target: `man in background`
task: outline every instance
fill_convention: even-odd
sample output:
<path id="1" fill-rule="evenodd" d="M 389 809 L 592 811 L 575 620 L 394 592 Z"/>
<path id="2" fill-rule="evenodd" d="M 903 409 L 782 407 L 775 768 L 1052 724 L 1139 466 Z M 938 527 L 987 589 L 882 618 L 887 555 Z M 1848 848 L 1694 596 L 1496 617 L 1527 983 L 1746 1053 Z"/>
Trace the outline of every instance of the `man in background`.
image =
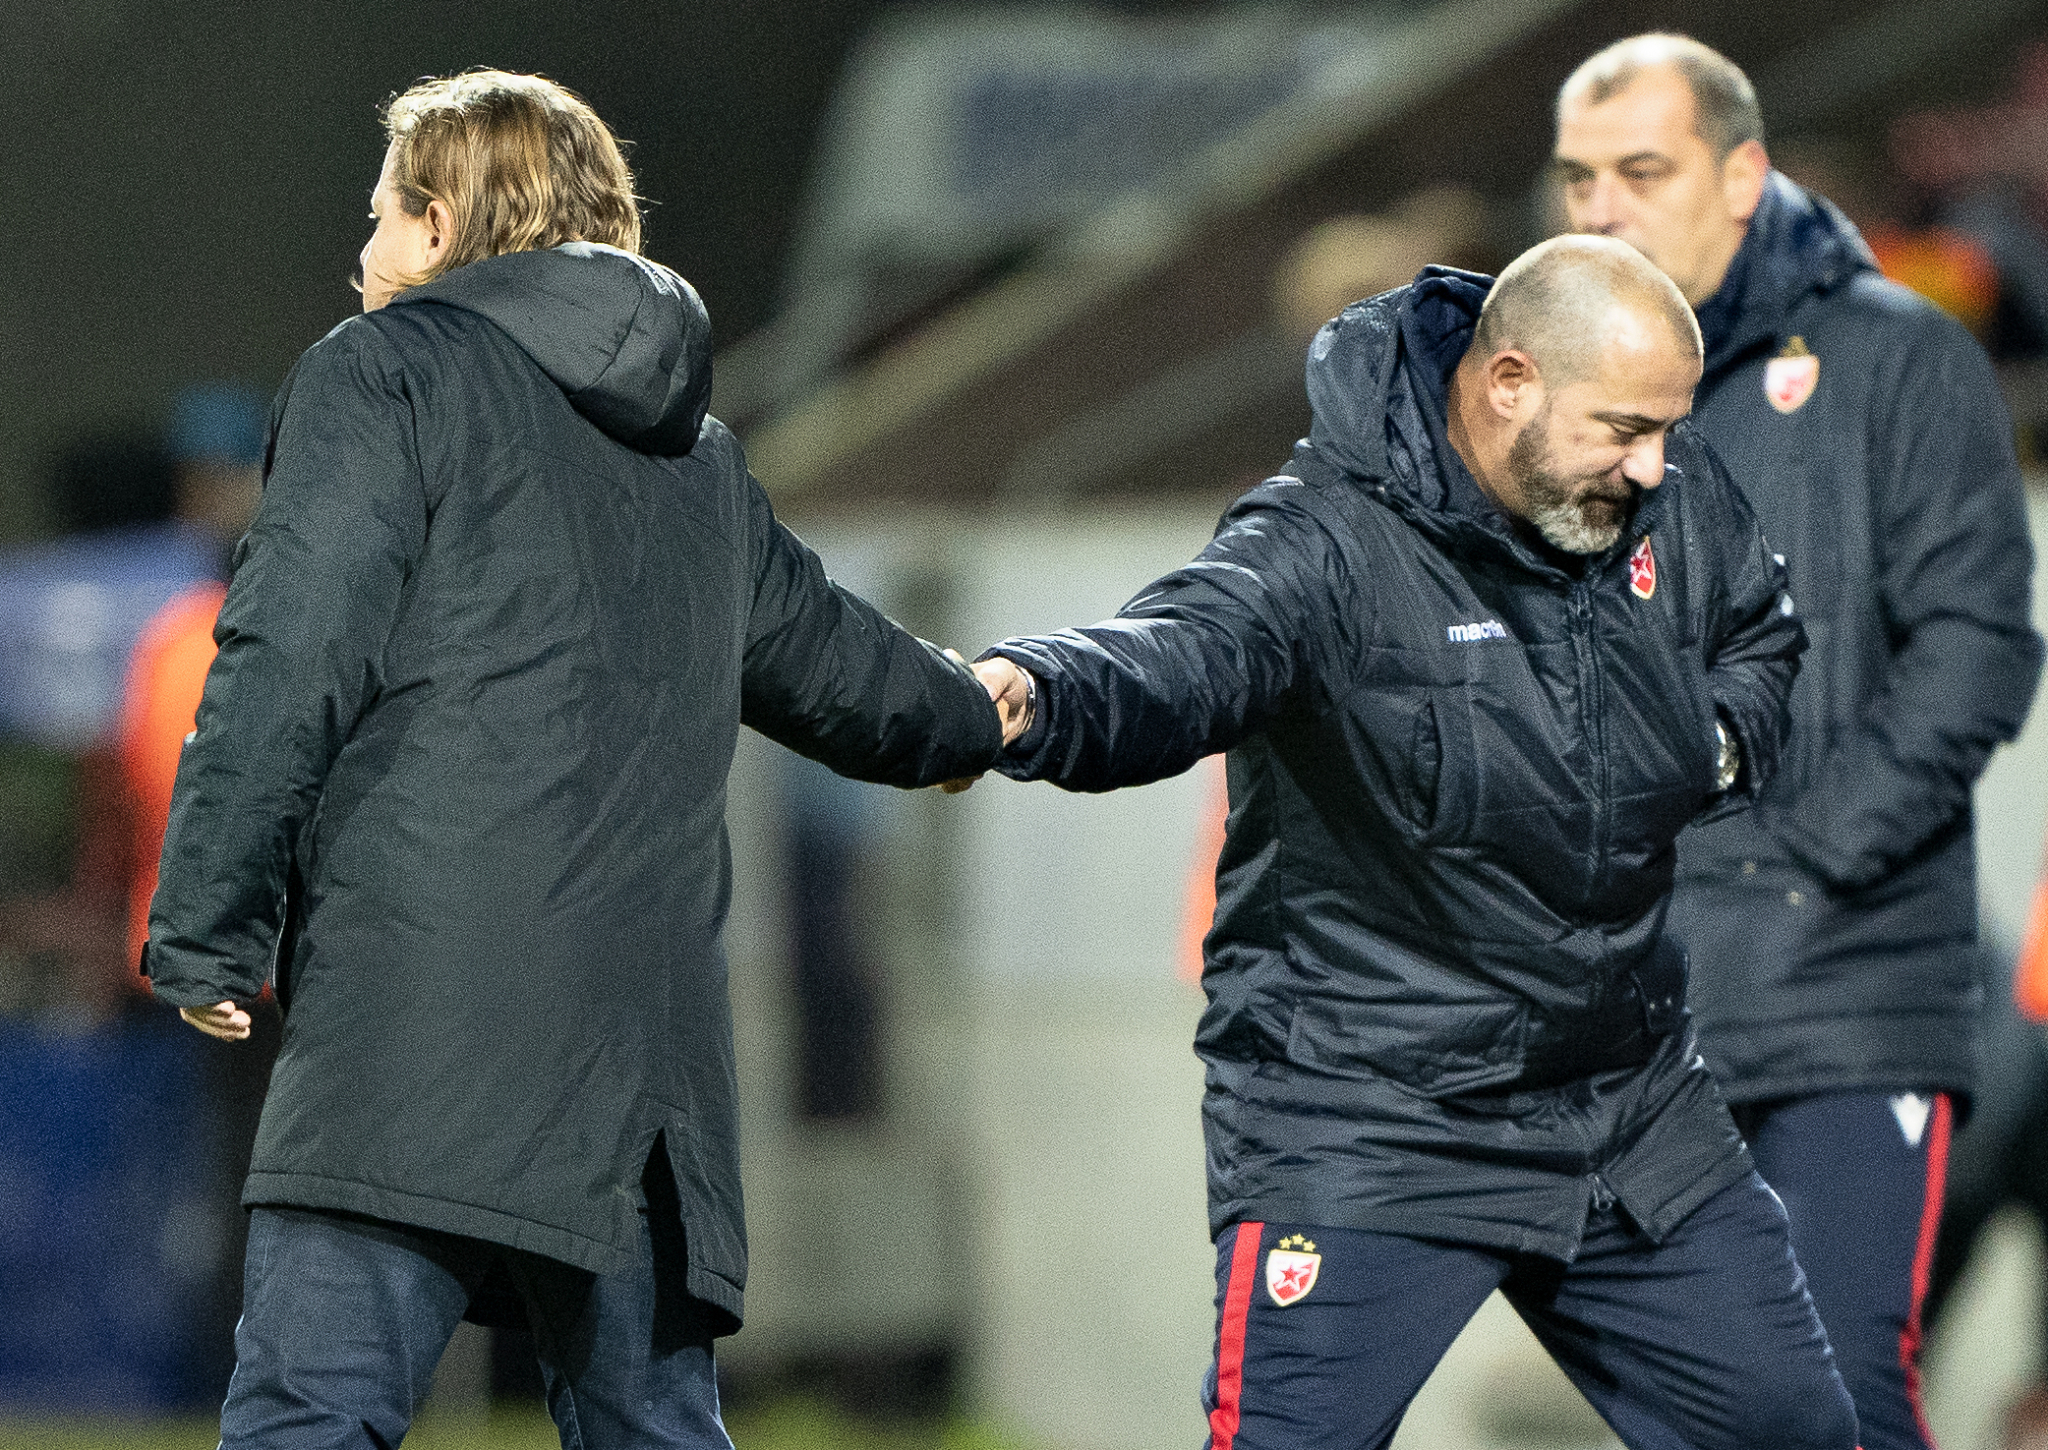
<path id="1" fill-rule="evenodd" d="M 1812 644 L 1793 694 L 1787 759 L 1752 813 L 1692 828 L 1682 839 L 1672 927 L 1688 948 L 1703 1049 L 1767 1178 L 1787 1204 L 1796 1250 L 1859 1412 L 1863 1450 L 1926 1450 L 1917 1379 L 1921 1311 L 1954 1112 L 1971 1090 L 1979 992 L 1972 948 L 1978 923 L 1970 792 L 1994 747 L 2017 733 L 2034 692 L 2041 646 L 2028 624 L 2032 557 L 2010 426 L 1984 352 L 1957 322 L 1880 274 L 1859 235 L 1836 208 L 1770 169 L 1754 89 L 1727 58 L 1685 37 L 1645 34 L 1604 49 L 1573 72 L 1558 96 L 1556 164 L 1572 228 L 1629 241 L 1666 272 L 1696 310 L 1707 352 L 1694 415 L 1784 556 Z"/>

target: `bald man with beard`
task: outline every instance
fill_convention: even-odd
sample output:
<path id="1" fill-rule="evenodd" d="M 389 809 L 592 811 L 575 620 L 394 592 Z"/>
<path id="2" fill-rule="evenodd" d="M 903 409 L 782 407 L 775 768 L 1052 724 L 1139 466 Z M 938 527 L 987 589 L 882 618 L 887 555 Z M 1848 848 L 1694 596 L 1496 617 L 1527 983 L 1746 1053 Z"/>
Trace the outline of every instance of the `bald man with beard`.
<path id="1" fill-rule="evenodd" d="M 1411 285 L 1349 307 L 1316 336 L 1306 376 L 1315 422 L 1287 469 L 1238 500 L 1194 562 L 1146 587 L 1111 621 L 998 645 L 976 667 L 998 702 L 1030 719 L 997 768 L 1083 792 L 1143 784 L 1226 751 L 1231 806 L 1202 978 L 1209 1004 L 1199 1030 L 1219 1327 L 1205 1402 L 1212 1450 L 1384 1447 L 1431 1368 L 1486 1296 L 1500 1289 L 1625 1442 L 1638 1450 L 1850 1450 L 1855 1417 L 1790 1249 L 1783 1210 L 1757 1174 L 1692 1040 L 1679 955 L 1663 939 L 1676 835 L 1690 820 L 1744 808 L 1774 770 L 1803 634 L 1775 559 L 1738 490 L 1684 422 L 1701 369 L 1700 334 L 1678 289 L 1629 246 L 1607 239 L 1566 237 L 1533 249 L 1495 280 L 1432 266 Z"/>

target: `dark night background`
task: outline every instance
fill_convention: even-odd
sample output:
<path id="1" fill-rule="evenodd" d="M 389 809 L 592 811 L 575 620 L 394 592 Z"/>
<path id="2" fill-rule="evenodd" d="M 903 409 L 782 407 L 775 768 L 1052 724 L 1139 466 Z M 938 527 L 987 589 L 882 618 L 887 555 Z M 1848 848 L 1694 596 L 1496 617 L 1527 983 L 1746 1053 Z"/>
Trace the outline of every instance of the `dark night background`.
<path id="1" fill-rule="evenodd" d="M 0 197 L 0 282 L 0 542 L 42 532 L 50 520 L 34 496 L 54 448 L 89 429 L 154 422 L 178 386 L 193 379 L 233 376 L 272 390 L 298 353 L 357 307 L 347 280 L 367 231 L 367 199 L 383 153 L 377 105 L 417 77 L 482 65 L 544 72 L 580 91 L 625 139 L 650 209 L 648 252 L 688 275 L 707 299 L 722 342 L 740 337 L 769 318 L 804 193 L 807 160 L 840 66 L 874 17 L 889 7 L 874 0 L 776 0 L 776 4 L 513 0 L 469 5 L 360 0 L 338 6 L 154 0 L 5 0 L 0 5 Z M 1106 7 L 1135 13 L 1207 8 L 1157 3 Z"/>

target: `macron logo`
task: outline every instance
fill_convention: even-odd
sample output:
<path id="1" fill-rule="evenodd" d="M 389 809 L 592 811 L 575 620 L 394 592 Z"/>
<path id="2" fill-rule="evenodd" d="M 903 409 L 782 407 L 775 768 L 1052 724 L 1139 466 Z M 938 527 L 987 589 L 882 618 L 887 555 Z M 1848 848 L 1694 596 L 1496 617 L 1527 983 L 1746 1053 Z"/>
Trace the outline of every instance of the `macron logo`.
<path id="1" fill-rule="evenodd" d="M 1490 639 L 1507 639 L 1509 635 L 1499 620 L 1489 620 L 1484 622 L 1448 625 L 1447 629 L 1448 639 L 1452 642 L 1474 642 Z"/>

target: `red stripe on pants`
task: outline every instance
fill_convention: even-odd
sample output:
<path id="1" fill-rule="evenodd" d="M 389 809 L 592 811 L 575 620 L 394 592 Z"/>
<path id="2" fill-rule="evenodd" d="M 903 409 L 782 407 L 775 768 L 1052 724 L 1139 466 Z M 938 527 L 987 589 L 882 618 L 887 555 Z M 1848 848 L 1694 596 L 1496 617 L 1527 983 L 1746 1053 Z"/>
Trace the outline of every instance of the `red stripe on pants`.
<path id="1" fill-rule="evenodd" d="M 1246 1330 L 1264 1224 L 1259 1222 L 1241 1222 L 1233 1248 L 1218 1339 L 1216 1406 L 1210 1415 L 1210 1450 L 1231 1450 L 1239 1426 Z"/>
<path id="2" fill-rule="evenodd" d="M 1928 1290 L 1936 1239 L 1944 1200 L 1946 1168 L 1951 1128 L 1952 1102 L 1948 1093 L 1936 1094 L 1928 1140 L 1926 1180 L 1917 1245 L 1912 1270 L 1909 1318 L 1900 1338 L 1899 1352 L 1909 1400 L 1923 1441 L 1931 1448 L 1935 1443 L 1924 1414 L 1919 1367 L 1922 1339 L 1922 1307 Z"/>

